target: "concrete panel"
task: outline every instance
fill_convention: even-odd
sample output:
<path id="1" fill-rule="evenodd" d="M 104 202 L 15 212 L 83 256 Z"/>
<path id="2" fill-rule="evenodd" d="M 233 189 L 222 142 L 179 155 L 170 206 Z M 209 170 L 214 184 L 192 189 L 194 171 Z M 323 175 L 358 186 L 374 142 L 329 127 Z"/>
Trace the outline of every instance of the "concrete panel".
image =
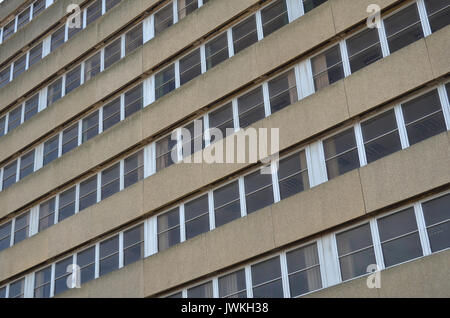
<path id="1" fill-rule="evenodd" d="M 428 56 L 427 47 L 424 38 L 394 53 L 390 56 L 384 59 L 378 61 L 344 79 L 348 100 L 350 117 L 356 115 L 362 112 L 391 99 L 417 87 L 422 84 L 434 79 L 430 62 Z"/>
<path id="2" fill-rule="evenodd" d="M 4 0 L 0 5 L 0 21 L 1 21 L 7 17 L 20 7 L 21 5 L 26 3 L 29 0 Z"/>
<path id="3" fill-rule="evenodd" d="M 395 298 L 399 297 L 404 298 L 446 298 L 450 297 L 450 284 L 449 280 L 450 274 L 450 249 L 415 260 L 381 271 L 381 289 L 368 289 L 366 282 L 368 277 L 363 277 L 331 287 L 322 290 L 311 294 L 305 297 L 314 298 L 339 298 L 348 297 L 355 298 L 368 297 Z"/>
<path id="4" fill-rule="evenodd" d="M 425 39 L 426 43 L 434 77 L 438 77 L 446 74 L 450 72 L 450 26 L 446 26 L 446 27 L 438 31 Z"/>
<path id="5" fill-rule="evenodd" d="M 367 212 L 369 213 L 381 208 L 408 198 L 426 191 L 446 184 L 450 181 L 450 177 L 448 168 L 450 165 L 450 143 L 448 133 L 443 133 L 439 135 L 421 142 L 407 149 L 403 150 L 372 163 L 360 169 L 361 180 Z"/>
<path id="6" fill-rule="evenodd" d="M 332 7 L 334 20 L 337 34 L 360 22 L 365 20 L 370 15 L 367 12 L 367 8 L 369 5 L 374 3 L 372 0 L 360 0 L 356 1 L 352 0 L 329 0 Z M 400 2 L 399 0 L 379 0 L 375 3 L 382 9 L 383 9 L 393 4 Z"/>
<path id="7" fill-rule="evenodd" d="M 0 252 L 0 281 L 19 273 L 69 250 L 89 241 L 142 215 L 142 182 L 139 182 L 99 203 L 79 212 L 76 216 L 70 217 L 38 234 L 19 243 L 10 248 Z M 17 263 L 17 259 L 22 260 Z"/>
<path id="8" fill-rule="evenodd" d="M 98 138 L 94 138 L 71 151 L 69 155 L 63 156 L 40 169 L 33 174 L 10 187 L 0 193 L 0 216 L 4 216 L 13 211 L 62 185 L 66 182 L 80 175 L 123 151 L 141 139 L 141 121 L 140 114 L 131 117 L 108 130 L 101 135 L 101 143 L 98 142 Z"/>
<path id="9" fill-rule="evenodd" d="M 277 246 L 282 246 L 298 239 L 314 234 L 364 215 L 365 211 L 363 196 L 360 183 L 359 172 L 355 170 L 309 190 L 287 199 L 283 200 L 276 204 L 272 207 L 275 241 Z"/>

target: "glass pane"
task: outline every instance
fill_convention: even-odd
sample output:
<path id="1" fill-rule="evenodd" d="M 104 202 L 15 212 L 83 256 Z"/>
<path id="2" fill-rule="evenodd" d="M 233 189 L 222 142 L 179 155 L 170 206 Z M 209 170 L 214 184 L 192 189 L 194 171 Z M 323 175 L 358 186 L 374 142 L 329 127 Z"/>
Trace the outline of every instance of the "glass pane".
<path id="1" fill-rule="evenodd" d="M 100 71 L 100 52 L 98 52 L 84 62 L 85 64 L 85 73 L 84 82 L 86 82 L 90 79 L 97 75 Z"/>
<path id="2" fill-rule="evenodd" d="M 369 265 L 376 264 L 376 261 L 373 248 L 370 248 L 339 258 L 342 279 L 343 281 L 366 274 L 367 273 L 367 269 Z"/>
<path id="3" fill-rule="evenodd" d="M 124 266 L 125 266 L 143 258 L 144 238 L 144 229 L 143 225 L 139 225 L 139 226 L 124 232 L 123 237 L 124 243 Z"/>
<path id="4" fill-rule="evenodd" d="M 144 175 L 143 151 L 141 151 L 129 157 L 124 160 L 124 187 L 126 188 L 131 185 L 143 179 Z"/>
<path id="5" fill-rule="evenodd" d="M 450 247 L 450 221 L 447 221 L 447 222 L 436 225 L 428 228 L 427 231 L 431 247 L 432 252 L 436 252 Z"/>
<path id="6" fill-rule="evenodd" d="M 50 296 L 50 290 L 51 270 L 51 266 L 48 267 L 35 273 L 34 278 L 34 298 L 49 298 Z"/>
<path id="7" fill-rule="evenodd" d="M 188 15 L 194 11 L 198 8 L 198 1 L 196 0 L 178 0 L 178 16 L 179 20 L 180 20 Z"/>
<path id="8" fill-rule="evenodd" d="M 43 164 L 44 166 L 48 164 L 54 160 L 58 158 L 58 156 L 59 136 L 57 135 L 44 143 L 44 153 Z"/>
<path id="9" fill-rule="evenodd" d="M 25 113 L 24 120 L 26 121 L 30 119 L 36 114 L 38 113 L 39 99 L 39 94 L 37 94 L 25 102 Z"/>
<path id="10" fill-rule="evenodd" d="M 382 246 L 384 261 L 386 267 L 392 266 L 421 256 L 423 255 L 420 240 L 418 232 L 411 234 L 382 244 Z"/>
<path id="11" fill-rule="evenodd" d="M 417 6 L 418 5 L 414 4 L 383 20 L 384 21 L 390 52 L 393 53 L 398 50 L 424 37 Z"/>
<path id="12" fill-rule="evenodd" d="M 88 25 L 94 21 L 102 15 L 102 0 L 96 0 L 92 5 L 87 8 L 87 14 L 86 25 Z"/>
<path id="13" fill-rule="evenodd" d="M 80 211 L 96 203 L 97 201 L 97 176 L 94 176 L 80 183 L 80 188 L 79 209 Z"/>
<path id="14" fill-rule="evenodd" d="M 375 62 L 383 57 L 380 43 L 378 35 L 378 31 L 375 27 L 374 29 L 367 29 L 353 36 L 346 40 L 348 53 L 350 61 L 351 72 L 353 73 Z"/>
<path id="15" fill-rule="evenodd" d="M 59 195 L 59 207 L 58 222 L 60 222 L 69 217 L 75 214 L 75 200 L 76 190 L 74 186 L 70 189 L 65 191 Z"/>
<path id="16" fill-rule="evenodd" d="M 306 13 L 310 11 L 320 5 L 326 2 L 328 0 L 303 0 L 304 12 Z"/>
<path id="17" fill-rule="evenodd" d="M 119 264 L 119 255 L 118 251 L 119 247 L 119 239 L 118 235 L 117 235 L 105 241 L 100 243 L 100 276 L 104 275 L 118 268 Z"/>
<path id="18" fill-rule="evenodd" d="M 180 59 L 180 85 L 182 85 L 188 82 L 194 78 L 201 74 L 200 49 L 195 50 L 195 51 Z"/>
<path id="19" fill-rule="evenodd" d="M 24 294 L 25 280 L 24 278 L 20 279 L 20 280 L 10 284 L 9 289 L 9 298 L 23 298 Z"/>
<path id="20" fill-rule="evenodd" d="M 246 283 L 245 270 L 243 269 L 236 272 L 223 276 L 218 279 L 219 291 L 219 297 L 223 298 L 228 297 L 232 297 L 235 295 L 239 295 L 243 292 L 246 298 Z"/>
<path id="21" fill-rule="evenodd" d="M 281 199 L 284 199 L 309 188 L 309 181 L 307 169 L 306 158 L 305 151 L 300 152 L 284 159 L 280 160 L 279 164 L 278 173 L 279 184 Z"/>
<path id="22" fill-rule="evenodd" d="M 62 154 L 64 154 L 77 147 L 78 145 L 78 127 L 79 127 L 78 123 L 77 123 L 63 131 L 62 142 Z"/>
<path id="23" fill-rule="evenodd" d="M 3 168 L 3 188 L 1 189 L 5 190 L 16 182 L 17 166 L 17 161 L 15 161 L 8 165 Z"/>
<path id="24" fill-rule="evenodd" d="M 10 69 L 11 65 L 8 65 L 6 68 L 0 71 L 0 88 L 4 86 L 9 83 L 10 79 Z"/>
<path id="25" fill-rule="evenodd" d="M 112 101 L 108 104 L 103 107 L 103 131 L 105 131 L 117 123 L 120 122 L 120 98 L 116 98 L 116 99 Z"/>
<path id="26" fill-rule="evenodd" d="M 191 288 L 187 290 L 187 297 L 190 298 L 212 298 L 213 296 L 212 282 L 210 282 Z"/>
<path id="27" fill-rule="evenodd" d="M 239 186 L 237 181 L 236 181 L 212 192 L 214 196 L 215 215 L 215 219 L 216 227 L 221 226 L 234 220 L 241 217 L 241 210 L 240 206 L 239 193 Z"/>
<path id="28" fill-rule="evenodd" d="M 417 225 L 414 210 L 412 207 L 407 209 L 377 220 L 378 224 L 378 228 L 380 236 L 381 242 L 415 231 L 417 231 Z"/>
<path id="29" fill-rule="evenodd" d="M 20 178 L 21 179 L 23 179 L 34 171 L 34 160 L 35 154 L 34 149 L 27 154 L 21 157 Z"/>
<path id="30" fill-rule="evenodd" d="M 99 127 L 99 113 L 100 112 L 96 111 L 90 115 L 82 120 L 82 141 L 83 143 L 98 135 Z"/>
<path id="31" fill-rule="evenodd" d="M 165 69 L 161 71 L 155 75 L 155 98 L 158 99 L 169 93 L 175 89 L 175 71 L 174 64 L 172 64 Z"/>
<path id="32" fill-rule="evenodd" d="M 30 215 L 29 211 L 20 216 L 16 217 L 15 222 L 14 244 L 16 244 L 22 241 L 28 237 L 29 227 L 29 215 Z"/>
<path id="33" fill-rule="evenodd" d="M 3 33 L 3 42 L 10 37 L 14 33 L 15 23 L 15 19 L 14 19 L 6 25 L 4 26 Z"/>
<path id="34" fill-rule="evenodd" d="M 62 97 L 62 78 L 60 78 L 48 86 L 47 91 L 47 107 L 51 106 L 53 104 L 57 101 Z"/>
<path id="35" fill-rule="evenodd" d="M 39 212 L 39 232 L 40 232 L 53 225 L 54 225 L 55 202 L 55 198 L 53 198 L 41 204 L 40 203 Z"/>
<path id="36" fill-rule="evenodd" d="M 264 283 L 281 277 L 280 259 L 278 256 L 262 262 L 251 266 L 252 279 L 253 287 Z"/>
<path id="37" fill-rule="evenodd" d="M 172 165 L 175 161 L 173 159 L 177 158 L 177 153 L 176 146 L 177 142 L 176 140 L 172 140 L 171 136 L 168 136 L 156 142 L 156 170 L 157 172 Z"/>
<path id="38" fill-rule="evenodd" d="M 422 204 L 422 208 L 424 213 L 425 222 L 427 226 L 431 226 L 444 221 L 450 220 L 450 194 L 448 194 L 443 196 L 426 202 Z"/>
<path id="39" fill-rule="evenodd" d="M 279 0 L 261 10 L 261 14 L 263 30 L 264 37 L 266 37 L 283 26 L 289 23 L 287 9 L 286 5 L 286 1 L 282 0 Z"/>
<path id="40" fill-rule="evenodd" d="M 155 36 L 159 34 L 173 24 L 173 4 L 171 3 L 157 12 L 155 13 L 154 18 L 155 32 Z"/>
<path id="41" fill-rule="evenodd" d="M 79 65 L 72 70 L 67 73 L 66 76 L 66 83 L 65 92 L 66 96 L 68 94 L 75 89 L 80 86 L 81 82 L 81 65 Z"/>
<path id="42" fill-rule="evenodd" d="M 43 11 L 45 10 L 45 8 L 46 0 L 38 0 L 34 2 L 33 9 L 33 18 L 35 17 Z"/>
<path id="43" fill-rule="evenodd" d="M 128 117 L 143 108 L 143 86 L 144 85 L 140 84 L 139 85 L 130 90 L 125 93 L 125 117 Z"/>
<path id="44" fill-rule="evenodd" d="M 231 102 L 221 107 L 214 111 L 209 114 L 209 125 L 210 129 L 216 128 L 220 130 L 221 136 L 216 134 L 213 129 L 210 132 L 211 139 L 210 142 L 212 143 L 232 134 L 234 131 L 233 112 Z"/>
<path id="45" fill-rule="evenodd" d="M 258 38 L 256 26 L 256 15 L 252 15 L 232 28 L 234 52 L 236 54 L 258 41 Z"/>
<path id="46" fill-rule="evenodd" d="M 179 215 L 179 211 L 178 207 L 162 215 L 158 216 L 157 222 L 158 230 L 158 250 L 161 251 L 166 249 L 180 242 Z"/>
<path id="47" fill-rule="evenodd" d="M 371 233 L 369 224 L 365 224 L 358 227 L 336 235 L 336 238 L 339 256 L 354 252 L 359 250 L 373 245 Z"/>
<path id="48" fill-rule="evenodd" d="M 291 251 L 286 254 L 287 260 L 288 273 L 291 274 L 298 271 L 307 269 L 307 268 L 319 265 L 319 258 L 316 243 L 310 245 Z"/>
<path id="49" fill-rule="evenodd" d="M 30 50 L 29 63 L 29 67 L 30 67 L 42 59 L 42 42 L 40 43 Z"/>
<path id="50" fill-rule="evenodd" d="M 14 62 L 13 79 L 14 79 L 25 71 L 26 65 L 26 55 L 24 55 Z"/>
<path id="51" fill-rule="evenodd" d="M 261 175 L 259 171 L 244 177 L 245 190 L 246 194 L 246 199 L 247 215 L 255 211 L 263 208 L 269 205 L 274 203 L 272 184 L 272 176 L 269 174 L 262 174 Z"/>
<path id="52" fill-rule="evenodd" d="M 12 226 L 12 222 L 10 221 L 1 225 L 0 226 L 0 251 L 1 251 L 9 247 L 10 247 L 10 241 Z"/>
<path id="53" fill-rule="evenodd" d="M 1 118 L 0 119 L 0 137 L 4 135 L 5 133 L 6 118 L 5 116 Z"/>
<path id="54" fill-rule="evenodd" d="M 73 258 L 71 255 L 70 257 L 55 264 L 55 279 L 54 294 L 56 295 L 65 291 L 69 289 L 69 286 L 67 280 L 68 278 L 72 273 L 73 272 L 67 271 L 68 267 L 70 268 L 73 263 Z"/>
<path id="55" fill-rule="evenodd" d="M 323 88 L 343 78 L 344 78 L 344 73 L 340 49 L 338 45 L 312 58 L 311 61 L 313 75 L 315 88 L 315 91 L 318 91 Z"/>
<path id="56" fill-rule="evenodd" d="M 228 34 L 224 33 L 208 42 L 205 46 L 206 54 L 206 62 L 208 70 L 219 64 L 225 60 L 229 58 L 228 45 L 227 35 Z"/>
<path id="57" fill-rule="evenodd" d="M 191 201 L 185 204 L 186 235 L 186 240 L 194 237 L 205 232 L 209 231 L 209 212 L 208 197 L 209 196 L 205 195 L 201 197 Z"/>
<path id="58" fill-rule="evenodd" d="M 271 112 L 274 113 L 297 101 L 298 99 L 296 83 L 295 75 L 293 69 L 287 72 L 268 82 L 270 100 Z"/>
<path id="59" fill-rule="evenodd" d="M 263 97 L 262 86 L 255 89 L 238 98 L 239 122 L 240 127 L 244 128 L 265 117 L 264 101 Z"/>
<path id="60" fill-rule="evenodd" d="M 120 191 L 120 164 L 118 163 L 113 166 L 109 168 L 104 170 L 101 174 L 102 186 L 102 191 L 101 195 L 103 200 L 116 193 Z"/>
<path id="61" fill-rule="evenodd" d="M 432 32 L 435 32 L 449 24 L 450 18 L 450 6 L 447 0 L 425 0 L 425 4 Z"/>
<path id="62" fill-rule="evenodd" d="M 10 111 L 9 115 L 8 124 L 8 132 L 12 131 L 14 129 L 20 125 L 21 119 L 22 107 L 17 107 L 17 108 L 11 111 Z"/>
<path id="63" fill-rule="evenodd" d="M 143 25 L 141 22 L 139 25 L 130 31 L 126 33 L 125 38 L 125 54 L 127 55 L 129 54 L 137 48 L 143 45 Z M 116 56 L 116 60 L 120 59 L 120 39 L 119 39 L 117 40 L 116 41 L 116 48 L 112 50 L 117 51 Z M 111 62 L 108 66 L 112 64 Z"/>
<path id="64" fill-rule="evenodd" d="M 297 297 L 306 293 L 314 291 L 318 289 L 322 288 L 322 284 L 320 272 L 320 267 L 315 267 L 304 271 L 298 272 L 289 276 L 289 283 L 290 287 L 291 297 Z"/>
<path id="65" fill-rule="evenodd" d="M 95 247 L 92 247 L 88 249 L 81 252 L 77 254 L 77 263 L 80 267 L 81 271 L 80 280 L 81 284 L 82 284 L 89 281 L 94 279 L 95 277 Z"/>
<path id="66" fill-rule="evenodd" d="M 106 0 L 106 11 L 108 11 L 118 4 L 122 0 Z"/>
<path id="67" fill-rule="evenodd" d="M 51 52 L 52 52 L 57 48 L 64 43 L 65 31 L 65 25 L 64 25 L 61 27 L 51 35 Z"/>
<path id="68" fill-rule="evenodd" d="M 329 180 L 350 171 L 360 167 L 360 163 L 354 130 L 355 129 L 351 128 L 323 141 L 323 144 L 326 162 L 328 177 Z"/>

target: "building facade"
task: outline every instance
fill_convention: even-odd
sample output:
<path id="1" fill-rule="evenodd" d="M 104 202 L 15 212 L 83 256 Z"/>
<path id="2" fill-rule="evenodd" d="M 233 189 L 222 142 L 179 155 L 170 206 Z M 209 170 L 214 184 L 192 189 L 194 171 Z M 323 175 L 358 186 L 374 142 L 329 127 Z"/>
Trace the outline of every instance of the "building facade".
<path id="1" fill-rule="evenodd" d="M 450 0 L 376 0 L 313 0 L 4 0 L 0 5 L 0 298 L 97 297 L 450 297 Z M 279 130 L 279 157 L 258 156 L 258 162 L 187 162 L 182 160 L 218 150 L 252 130 L 262 139 L 264 128 Z M 232 151 L 226 147 L 221 156 L 233 159 L 251 149 L 238 147 Z M 182 139 L 178 128 L 186 128 L 192 137 Z M 199 147 L 194 155 L 185 151 L 184 145 Z M 202 123 L 199 132 L 193 123 Z M 210 133 L 213 128 L 223 137 Z"/>

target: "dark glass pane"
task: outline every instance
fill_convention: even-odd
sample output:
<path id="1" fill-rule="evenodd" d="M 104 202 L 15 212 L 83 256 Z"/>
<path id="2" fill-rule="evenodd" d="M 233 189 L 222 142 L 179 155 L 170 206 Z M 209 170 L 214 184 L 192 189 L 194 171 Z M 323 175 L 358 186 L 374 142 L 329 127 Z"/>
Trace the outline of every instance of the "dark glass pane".
<path id="1" fill-rule="evenodd" d="M 46 0 L 38 0 L 34 2 L 33 7 L 33 18 L 34 18 L 38 15 L 44 10 L 45 10 Z"/>
<path id="2" fill-rule="evenodd" d="M 371 233 L 369 224 L 365 224 L 358 227 L 336 235 L 336 238 L 339 256 L 343 255 L 365 248 L 373 245 Z"/>
<path id="3" fill-rule="evenodd" d="M 315 267 L 310 269 L 293 274 L 289 276 L 289 281 L 291 297 L 296 297 L 315 290 L 322 288 L 322 282 L 320 272 L 320 267 Z"/>
<path id="4" fill-rule="evenodd" d="M 101 56 L 100 55 L 100 51 L 89 58 L 84 62 L 85 64 L 85 68 L 84 72 L 85 72 L 84 78 L 84 82 L 88 82 L 87 81 L 95 76 L 100 73 L 101 66 L 100 61 Z"/>
<path id="5" fill-rule="evenodd" d="M 281 277 L 281 272 L 280 261 L 279 257 L 275 257 L 252 266 L 251 265 L 252 279 L 253 286 L 259 285 L 264 283 Z"/>
<path id="6" fill-rule="evenodd" d="M 284 199 L 309 188 L 309 179 L 307 170 L 306 160 L 306 156 L 304 151 L 301 152 L 281 160 L 279 164 L 278 174 L 280 193 L 281 199 Z"/>
<path id="7" fill-rule="evenodd" d="M 118 4 L 122 0 L 106 0 L 106 5 L 105 3 L 106 9 L 106 11 L 108 11 Z"/>
<path id="8" fill-rule="evenodd" d="M 241 217 L 241 213 L 239 196 L 239 189 L 238 182 L 236 181 L 214 191 L 215 218 L 216 228 L 230 222 L 233 220 Z"/>
<path id="9" fill-rule="evenodd" d="M 144 238 L 144 229 L 143 225 L 139 225 L 139 226 L 124 232 L 123 237 L 124 243 L 124 266 L 125 266 L 143 258 Z"/>
<path id="10" fill-rule="evenodd" d="M 413 207 L 403 211 L 378 219 L 378 228 L 380 236 L 381 242 L 418 230 Z"/>
<path id="11" fill-rule="evenodd" d="M 94 279 L 95 277 L 95 247 L 91 247 L 91 248 L 85 250 L 77 254 L 77 263 L 80 267 L 81 271 L 80 280 L 81 284 L 82 284 L 89 281 Z"/>
<path id="12" fill-rule="evenodd" d="M 78 145 L 78 123 L 77 123 L 63 131 L 62 144 L 62 154 L 64 154 L 77 147 Z"/>
<path id="13" fill-rule="evenodd" d="M 59 199 L 59 207 L 58 222 L 60 222 L 69 217 L 75 214 L 75 199 L 76 191 L 75 187 L 70 188 L 72 189 L 67 190 L 60 194 Z"/>
<path id="14" fill-rule="evenodd" d="M 10 243 L 12 226 L 12 222 L 10 221 L 1 225 L 0 226 L 0 251 L 1 251 L 9 247 L 10 247 Z"/>
<path id="15" fill-rule="evenodd" d="M 47 93 L 47 107 L 51 106 L 53 104 L 57 101 L 62 97 L 62 78 L 60 78 L 48 86 Z"/>
<path id="16" fill-rule="evenodd" d="M 34 298 L 49 298 L 50 296 L 50 290 L 51 270 L 51 266 L 48 267 L 35 273 L 34 278 Z"/>
<path id="17" fill-rule="evenodd" d="M 14 79 L 25 71 L 26 65 L 26 55 L 21 56 L 18 60 L 14 61 L 13 79 Z"/>
<path id="18" fill-rule="evenodd" d="M 312 69 L 314 79 L 315 91 L 317 91 L 343 78 L 344 78 L 344 73 L 340 49 L 338 45 L 316 56 L 311 59 Z"/>
<path id="19" fill-rule="evenodd" d="M 97 176 L 94 176 L 80 183 L 80 190 L 79 209 L 80 211 L 96 203 L 97 201 Z"/>
<path id="20" fill-rule="evenodd" d="M 21 157 L 20 177 L 20 179 L 23 179 L 34 171 L 34 164 L 35 154 L 34 149 L 27 154 Z"/>
<path id="21" fill-rule="evenodd" d="M 105 131 L 117 123 L 120 122 L 120 98 L 117 98 L 108 104 L 103 107 L 103 131 Z"/>
<path id="22" fill-rule="evenodd" d="M 352 73 L 353 73 L 375 62 L 383 57 L 377 29 L 376 28 L 372 29 L 367 29 L 353 36 L 346 40 L 351 69 Z"/>
<path id="23" fill-rule="evenodd" d="M 158 99 L 169 93 L 175 89 L 175 71 L 174 64 L 172 64 L 165 69 L 161 71 L 155 75 L 155 98 Z"/>
<path id="24" fill-rule="evenodd" d="M 231 103 L 221 107 L 214 111 L 209 114 L 209 125 L 210 129 L 216 128 L 220 130 L 223 138 L 229 135 L 234 131 L 233 112 Z M 212 143 L 221 139 L 213 133 L 215 131 L 210 131 L 211 138 L 210 142 Z"/>
<path id="25" fill-rule="evenodd" d="M 208 195 L 203 196 L 185 204 L 186 236 L 186 240 L 194 237 L 205 232 L 209 231 L 209 214 Z"/>
<path id="26" fill-rule="evenodd" d="M 44 143 L 44 151 L 43 164 L 44 166 L 48 164 L 54 160 L 58 158 L 58 156 L 59 136 L 55 136 L 49 140 Z"/>
<path id="27" fill-rule="evenodd" d="M 155 36 L 159 34 L 173 24 L 173 4 L 171 3 L 154 14 L 154 18 L 155 32 Z"/>
<path id="28" fill-rule="evenodd" d="M 9 298 L 23 298 L 24 294 L 25 279 L 24 278 L 20 279 L 20 280 L 10 284 L 9 289 Z"/>
<path id="29" fill-rule="evenodd" d="M 234 53 L 236 54 L 258 41 L 258 38 L 256 26 L 256 16 L 252 15 L 232 28 L 233 39 Z"/>
<path id="30" fill-rule="evenodd" d="M 437 252 L 441 250 L 446 249 L 450 247 L 450 221 L 447 221 L 447 222 L 436 225 L 428 228 L 427 230 L 430 243 L 432 252 Z"/>
<path id="31" fill-rule="evenodd" d="M 198 1 L 196 0 L 178 0 L 178 16 L 179 20 L 180 20 L 196 10 L 198 7 Z"/>
<path id="32" fill-rule="evenodd" d="M 296 83 L 295 75 L 293 69 L 287 72 L 268 82 L 270 100 L 271 112 L 274 113 L 297 101 L 298 99 Z"/>
<path id="33" fill-rule="evenodd" d="M 90 115 L 82 120 L 82 141 L 83 143 L 98 135 L 99 127 L 99 113 L 100 112 L 96 111 Z"/>
<path id="34" fill-rule="evenodd" d="M 172 140 L 171 136 L 168 136 L 156 142 L 156 171 L 159 171 L 170 166 L 174 163 L 174 159 L 177 157 L 176 146 L 177 142 L 176 140 Z"/>
<path id="35" fill-rule="evenodd" d="M 266 37 L 283 26 L 289 23 L 287 9 L 286 5 L 286 1 L 282 0 L 279 0 L 261 10 L 261 14 L 263 30 L 264 37 Z"/>
<path id="36" fill-rule="evenodd" d="M 425 0 L 425 4 L 427 11 L 430 24 L 432 32 L 435 32 L 449 24 L 450 18 L 450 5 L 448 0 Z"/>
<path id="37" fill-rule="evenodd" d="M 126 33 L 125 38 L 125 54 L 127 55 L 129 54 L 137 48 L 143 45 L 143 26 L 141 22 L 138 26 Z M 111 50 L 116 51 L 117 51 L 116 56 L 116 60 L 120 59 L 120 39 L 119 39 L 117 40 L 116 41 L 116 48 Z M 112 64 L 113 62 L 108 65 L 108 66 Z"/>
<path id="38" fill-rule="evenodd" d="M 37 94 L 25 102 L 25 112 L 24 121 L 26 121 L 30 119 L 36 114 L 38 113 L 39 99 L 39 94 Z M 0 131 L 1 129 L 1 123 L 0 125 Z M 1 132 L 0 134 L 1 136 Z"/>
<path id="39" fill-rule="evenodd" d="M 246 288 L 246 281 L 245 272 L 243 269 L 236 272 L 223 276 L 218 279 L 219 291 L 219 297 L 223 298 L 225 297 L 229 297 L 238 293 L 245 292 Z"/>
<path id="40" fill-rule="evenodd" d="M 397 264 L 403 262 L 422 256 L 422 250 L 419 235 L 417 232 L 382 244 L 382 246 L 384 261 L 386 267 L 392 266 Z"/>
<path id="41" fill-rule="evenodd" d="M 239 120 L 240 127 L 244 128 L 265 117 L 264 101 L 263 97 L 262 86 L 255 89 L 238 98 Z"/>
<path id="42" fill-rule="evenodd" d="M 219 64 L 225 60 L 229 58 L 228 45 L 227 35 L 228 34 L 224 33 L 208 42 L 205 46 L 206 54 L 206 62 L 208 70 Z"/>
<path id="43" fill-rule="evenodd" d="M 6 68 L 0 71 L 0 88 L 4 86 L 9 83 L 10 79 L 10 69 L 11 65 L 8 65 Z"/>
<path id="44" fill-rule="evenodd" d="M 57 48 L 64 43 L 65 33 L 65 25 L 64 25 L 61 27 L 51 35 L 51 52 L 52 52 Z"/>
<path id="45" fill-rule="evenodd" d="M 0 119 L 0 137 L 4 135 L 5 133 L 6 118 L 5 116 L 1 118 Z"/>
<path id="46" fill-rule="evenodd" d="M 16 182 L 17 166 L 17 161 L 15 161 L 4 167 L 3 174 L 3 186 L 2 190 L 5 190 Z"/>
<path id="47" fill-rule="evenodd" d="M 212 282 L 210 282 L 191 288 L 187 290 L 187 297 L 190 298 L 212 298 L 213 296 Z"/>
<path id="48" fill-rule="evenodd" d="M 30 67 L 42 59 L 42 42 L 40 43 L 30 50 L 29 63 L 29 67 Z"/>
<path id="49" fill-rule="evenodd" d="M 201 74 L 200 49 L 195 50 L 195 51 L 180 59 L 180 85 L 182 85 L 188 82 L 194 78 Z"/>
<path id="50" fill-rule="evenodd" d="M 52 198 L 52 199 L 41 204 L 39 210 L 39 232 L 40 232 L 53 225 L 54 225 L 55 202 L 55 198 Z"/>
<path id="51" fill-rule="evenodd" d="M 17 108 L 11 111 L 10 111 L 9 115 L 8 124 L 8 133 L 10 132 L 20 125 L 21 119 L 22 107 L 17 107 Z"/>
<path id="52" fill-rule="evenodd" d="M 79 65 L 72 70 L 67 73 L 66 76 L 66 84 L 65 93 L 66 95 L 72 91 L 73 90 L 80 86 L 81 80 L 81 65 Z"/>
<path id="53" fill-rule="evenodd" d="M 262 174 L 261 175 L 259 171 L 250 175 L 249 175 L 244 178 L 246 197 L 247 215 L 255 211 L 263 208 L 269 205 L 274 203 L 272 184 L 272 176 L 269 174 Z"/>
<path id="54" fill-rule="evenodd" d="M 118 163 L 113 166 L 109 168 L 104 170 L 101 174 L 102 186 L 102 191 L 101 195 L 103 200 L 116 193 L 119 192 L 120 188 L 120 164 Z"/>
<path id="55" fill-rule="evenodd" d="M 373 248 L 370 248 L 342 257 L 339 259 L 340 263 L 341 273 L 343 281 L 366 274 L 367 273 L 367 269 L 369 265 L 376 264 L 375 254 Z"/>
<path id="56" fill-rule="evenodd" d="M 161 251 L 166 249 L 180 242 L 179 214 L 179 210 L 180 209 L 176 208 L 172 210 L 159 216 L 157 220 L 158 234 L 158 250 Z"/>
<path id="57" fill-rule="evenodd" d="M 118 254 L 119 246 L 119 238 L 117 235 L 109 239 L 100 243 L 100 276 L 104 275 L 118 268 L 119 264 L 119 252 Z"/>
<path id="58" fill-rule="evenodd" d="M 6 25 L 4 26 L 3 31 L 3 42 L 10 37 L 14 33 L 15 25 L 15 19 L 14 19 Z"/>
<path id="59" fill-rule="evenodd" d="M 54 294 L 56 295 L 65 291 L 69 289 L 69 287 L 67 281 L 68 277 L 73 273 L 69 271 L 67 271 L 68 267 L 72 265 L 73 263 L 73 258 L 71 255 L 71 257 L 56 263 L 55 266 L 55 281 Z"/>
<path id="60" fill-rule="evenodd" d="M 448 194 L 443 196 L 426 202 L 422 204 L 422 208 L 424 213 L 425 222 L 427 226 L 431 226 L 444 221 L 450 220 L 450 194 Z"/>
<path id="61" fill-rule="evenodd" d="M 88 25 L 94 21 L 102 15 L 102 0 L 97 0 L 91 5 L 87 8 L 87 12 L 86 25 Z"/>
<path id="62" fill-rule="evenodd" d="M 320 5 L 326 2 L 328 0 L 303 0 L 304 12 L 306 13 L 310 11 Z"/>
<path id="63" fill-rule="evenodd" d="M 131 185 L 143 179 L 144 168 L 143 157 L 143 152 L 141 151 L 129 157 L 124 160 L 124 187 L 126 188 Z"/>

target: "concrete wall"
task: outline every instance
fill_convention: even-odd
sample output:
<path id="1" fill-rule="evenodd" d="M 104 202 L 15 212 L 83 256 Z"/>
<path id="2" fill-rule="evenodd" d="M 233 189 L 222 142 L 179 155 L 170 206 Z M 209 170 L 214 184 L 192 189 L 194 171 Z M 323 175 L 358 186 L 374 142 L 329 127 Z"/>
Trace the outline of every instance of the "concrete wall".
<path id="1" fill-rule="evenodd" d="M 3 22 L 3 20 L 13 13 L 20 7 L 26 3 L 31 1 L 29 0 L 4 0 L 0 5 L 0 22 Z"/>

